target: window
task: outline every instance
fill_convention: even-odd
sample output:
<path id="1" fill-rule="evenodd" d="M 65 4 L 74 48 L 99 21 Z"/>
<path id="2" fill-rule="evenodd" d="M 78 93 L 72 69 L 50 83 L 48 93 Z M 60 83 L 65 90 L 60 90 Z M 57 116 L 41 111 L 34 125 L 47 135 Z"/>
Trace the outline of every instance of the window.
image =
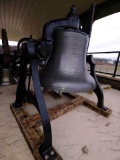
<path id="1" fill-rule="evenodd" d="M 120 20 L 119 22 L 120 16 L 120 12 L 103 18 L 95 21 L 93 24 L 91 37 L 89 46 L 88 53 L 89 53 L 93 54 L 94 60 L 97 65 L 96 66 L 96 71 L 100 73 L 111 75 L 114 73 L 115 65 L 117 60 L 118 54 L 120 51 Z M 116 75 L 120 76 L 120 62 L 117 68 Z M 101 53 L 98 53 L 99 52 Z"/>

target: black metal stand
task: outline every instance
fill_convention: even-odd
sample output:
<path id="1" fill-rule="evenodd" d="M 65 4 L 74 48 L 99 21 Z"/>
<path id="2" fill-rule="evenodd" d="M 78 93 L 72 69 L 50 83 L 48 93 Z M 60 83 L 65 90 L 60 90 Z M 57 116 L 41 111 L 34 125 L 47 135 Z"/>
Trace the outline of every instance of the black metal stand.
<path id="1" fill-rule="evenodd" d="M 105 107 L 104 104 L 104 97 L 103 92 L 100 86 L 95 73 L 95 63 L 93 61 L 93 56 L 91 55 L 87 55 L 87 59 L 86 60 L 90 65 L 90 72 L 91 76 L 95 79 L 96 85 L 96 89 L 93 91 L 96 95 L 98 100 L 97 104 L 97 108 L 98 107 L 103 110 L 105 111 L 109 111 L 109 108 Z"/>
<path id="2" fill-rule="evenodd" d="M 47 159 L 49 156 L 49 160 L 55 160 L 57 156 L 57 154 L 53 148 L 52 147 L 52 135 L 50 122 L 45 103 L 44 98 L 42 94 L 40 82 L 39 75 L 38 66 L 38 58 L 35 53 L 34 44 L 34 43 L 31 38 L 27 43 L 26 49 L 27 49 L 25 53 L 25 49 L 23 53 L 22 52 L 21 61 L 21 69 L 20 76 L 17 89 L 16 96 L 16 100 L 14 104 L 12 105 L 16 108 L 22 107 L 22 103 L 23 101 L 27 102 L 31 101 L 34 104 L 41 116 L 43 126 L 44 136 L 44 141 L 42 145 L 41 147 L 40 145 L 39 152 L 40 154 L 43 159 Z M 33 82 L 34 87 L 36 96 L 36 98 L 28 91 L 26 89 L 25 83 L 26 79 L 26 75 L 27 67 L 28 62 L 31 63 L 31 67 Z"/>
<path id="3" fill-rule="evenodd" d="M 18 51 L 20 45 L 23 41 L 27 41 L 23 45 L 21 57 L 21 62 L 20 67 L 21 67 L 20 71 L 20 75 L 17 89 L 16 94 L 16 98 L 15 103 L 12 104 L 13 109 L 22 107 L 22 103 L 25 102 L 30 102 L 36 107 L 38 111 L 41 116 L 42 124 L 43 125 L 44 139 L 42 145 L 38 148 L 38 152 L 42 159 L 47 160 L 57 160 L 58 158 L 58 154 L 52 146 L 52 134 L 49 116 L 48 115 L 47 109 L 42 92 L 40 82 L 40 75 L 38 70 L 39 64 L 38 60 L 39 60 L 38 56 L 40 52 L 40 56 L 43 50 L 47 51 L 43 55 L 42 53 L 43 57 L 48 57 L 50 56 L 52 45 L 52 38 L 54 29 L 61 28 L 59 27 L 65 28 L 69 27 L 74 29 L 79 30 L 80 24 L 79 18 L 76 14 L 76 10 L 75 6 L 73 6 L 70 13 L 69 14 L 65 19 L 56 20 L 46 24 L 45 41 L 40 42 L 40 44 L 35 40 L 32 39 L 32 37 L 28 38 L 24 38 L 19 41 L 18 46 Z M 100 87 L 95 74 L 95 65 L 92 59 L 92 55 L 88 56 L 87 57 L 87 61 L 90 65 L 91 69 L 91 74 L 94 79 L 95 79 L 97 87 L 94 91 L 97 96 L 98 100 L 97 107 L 104 111 L 109 111 L 109 109 L 108 108 L 104 106 L 104 98 L 103 93 Z M 25 85 L 27 73 L 27 64 L 30 64 L 30 71 L 32 75 L 33 83 L 35 92 L 35 96 L 30 90 L 30 76 L 29 78 L 28 87 L 26 90 L 26 83 Z M 93 14 L 94 8 L 93 7 L 91 14 L 92 12 Z"/>

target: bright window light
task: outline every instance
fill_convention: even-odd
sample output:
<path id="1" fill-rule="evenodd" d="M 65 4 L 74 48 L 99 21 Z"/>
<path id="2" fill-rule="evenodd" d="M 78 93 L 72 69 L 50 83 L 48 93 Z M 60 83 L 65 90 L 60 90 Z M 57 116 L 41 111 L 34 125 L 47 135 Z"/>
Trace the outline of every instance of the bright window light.
<path id="1" fill-rule="evenodd" d="M 120 16 L 120 12 L 113 14 L 108 16 L 95 21 L 93 24 L 91 37 L 88 52 L 99 52 L 116 51 L 120 51 L 120 20 L 119 22 Z M 110 53 L 111 57 L 116 57 L 116 54 L 111 54 Z M 100 56 L 107 58 L 107 54 L 102 55 Z"/>
<path id="2" fill-rule="evenodd" d="M 9 45 L 12 46 L 17 46 L 17 43 L 19 42 L 13 41 L 8 41 Z M 2 40 L 0 38 L 0 45 L 2 45 Z"/>

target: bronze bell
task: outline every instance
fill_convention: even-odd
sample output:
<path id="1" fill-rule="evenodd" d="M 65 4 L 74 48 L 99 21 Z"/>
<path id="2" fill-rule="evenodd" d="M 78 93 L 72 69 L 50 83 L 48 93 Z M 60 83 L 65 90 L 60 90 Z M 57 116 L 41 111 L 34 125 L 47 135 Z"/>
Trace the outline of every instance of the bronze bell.
<path id="1" fill-rule="evenodd" d="M 85 92 L 93 90 L 96 88 L 96 83 L 92 76 L 88 73 L 86 66 L 86 55 L 88 47 L 89 39 L 88 35 L 84 33 L 79 30 L 67 29 L 58 29 L 54 31 L 53 36 L 53 46 L 52 51 L 47 63 L 41 71 L 40 74 L 40 78 L 41 86 L 42 86 L 47 89 L 58 91 L 67 92 Z"/>
<path id="2" fill-rule="evenodd" d="M 14 84 L 16 83 L 16 81 L 13 77 L 12 72 L 10 68 L 1 68 L 0 71 L 0 86 L 4 86 Z"/>

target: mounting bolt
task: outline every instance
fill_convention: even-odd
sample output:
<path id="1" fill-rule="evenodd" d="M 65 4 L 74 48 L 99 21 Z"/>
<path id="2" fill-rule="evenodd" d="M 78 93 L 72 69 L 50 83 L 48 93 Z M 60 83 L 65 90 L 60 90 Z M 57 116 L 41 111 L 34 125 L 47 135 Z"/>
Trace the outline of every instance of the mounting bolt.
<path id="1" fill-rule="evenodd" d="M 50 152 L 50 155 L 54 155 L 55 153 L 54 149 L 53 151 L 52 149 Z"/>
<path id="2" fill-rule="evenodd" d="M 48 160 L 49 159 L 49 155 L 45 155 L 44 158 L 44 160 Z"/>

